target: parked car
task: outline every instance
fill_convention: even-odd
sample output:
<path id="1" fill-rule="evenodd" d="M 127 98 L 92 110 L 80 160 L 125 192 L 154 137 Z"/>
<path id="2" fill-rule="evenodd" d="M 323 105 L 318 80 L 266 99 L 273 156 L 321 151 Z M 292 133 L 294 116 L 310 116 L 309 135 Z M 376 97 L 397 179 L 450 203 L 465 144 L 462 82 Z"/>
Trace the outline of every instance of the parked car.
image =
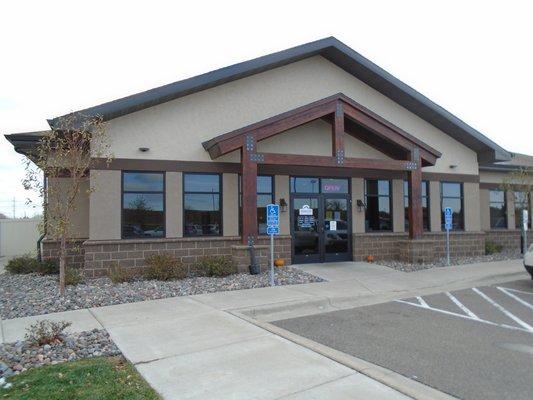
<path id="1" fill-rule="evenodd" d="M 524 256 L 524 264 L 525 268 L 531 276 L 533 280 L 533 244 L 531 244 L 527 250 L 526 254 Z"/>

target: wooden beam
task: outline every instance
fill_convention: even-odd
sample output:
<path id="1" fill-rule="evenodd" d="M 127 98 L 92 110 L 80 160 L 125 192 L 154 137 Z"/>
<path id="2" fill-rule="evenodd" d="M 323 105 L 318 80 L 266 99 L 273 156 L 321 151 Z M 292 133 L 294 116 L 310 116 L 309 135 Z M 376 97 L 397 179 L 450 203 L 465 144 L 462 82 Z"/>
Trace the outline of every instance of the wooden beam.
<path id="1" fill-rule="evenodd" d="M 389 160 L 358 158 L 345 158 L 342 164 L 337 164 L 337 157 L 328 156 L 295 155 L 289 154 L 267 153 L 257 153 L 253 156 L 256 163 L 261 164 L 286 165 L 295 165 L 306 166 L 325 167 L 354 168 L 383 170 L 398 171 L 406 171 L 410 169 L 411 162 L 403 160 Z"/>
<path id="2" fill-rule="evenodd" d="M 423 232 L 423 221 L 422 198 L 422 181 L 421 160 L 420 151 L 418 148 L 414 148 L 411 153 L 410 160 L 413 166 L 416 162 L 416 168 L 409 171 L 408 175 L 409 207 L 409 235 L 410 239 L 421 239 Z"/>
<path id="3" fill-rule="evenodd" d="M 249 244 L 251 242 L 256 243 L 258 234 L 257 219 L 257 163 L 252 161 L 252 157 L 255 153 L 256 144 L 254 135 L 249 134 L 246 138 L 246 143 L 241 149 L 242 180 L 241 181 L 242 203 L 242 244 Z"/>
<path id="4" fill-rule="evenodd" d="M 345 154 L 344 137 L 345 132 L 344 121 L 344 115 L 343 104 L 341 101 L 337 101 L 336 107 L 333 120 L 332 127 L 332 156 L 337 157 L 337 161 L 340 163 L 344 158 Z"/>

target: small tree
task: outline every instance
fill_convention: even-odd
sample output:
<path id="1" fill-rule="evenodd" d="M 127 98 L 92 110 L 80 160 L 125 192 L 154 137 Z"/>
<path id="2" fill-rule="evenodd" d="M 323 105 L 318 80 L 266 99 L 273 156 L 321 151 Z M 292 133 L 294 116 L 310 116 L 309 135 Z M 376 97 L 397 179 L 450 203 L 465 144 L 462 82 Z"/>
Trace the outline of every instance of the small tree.
<path id="1" fill-rule="evenodd" d="M 529 208 L 531 197 L 531 193 L 533 190 L 533 167 L 520 167 L 517 169 L 510 173 L 504 180 L 502 186 L 503 190 L 513 193 L 515 202 L 519 202 Z M 523 249 L 524 255 L 527 250 L 527 232 L 521 223 L 521 228 L 523 240 Z"/>
<path id="2" fill-rule="evenodd" d="M 109 164 L 112 157 L 103 119 L 99 117 L 90 117 L 77 114 L 70 114 L 61 118 L 52 130 L 43 134 L 36 149 L 31 152 L 25 160 L 26 177 L 23 182 L 25 189 L 38 191 L 42 198 L 44 211 L 41 229 L 46 233 L 47 238 L 59 242 L 58 254 L 60 270 L 59 279 L 60 294 L 65 295 L 65 280 L 67 249 L 72 228 L 72 217 L 76 209 L 78 199 L 82 190 L 82 183 L 87 179 L 92 158 L 105 158 Z M 95 190 L 95 187 L 89 187 L 87 194 Z"/>

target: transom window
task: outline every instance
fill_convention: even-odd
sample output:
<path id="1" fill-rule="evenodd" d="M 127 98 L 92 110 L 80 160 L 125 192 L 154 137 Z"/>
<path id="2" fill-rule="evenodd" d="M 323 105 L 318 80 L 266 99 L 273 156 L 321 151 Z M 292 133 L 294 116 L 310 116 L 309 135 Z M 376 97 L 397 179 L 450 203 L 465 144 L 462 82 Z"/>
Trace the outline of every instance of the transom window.
<path id="1" fill-rule="evenodd" d="M 183 183 L 184 193 L 183 204 L 184 236 L 217 236 L 222 234 L 221 191 L 221 176 L 218 174 L 208 174 L 186 173 L 183 176 Z"/>
<path id="2" fill-rule="evenodd" d="M 423 228 L 426 232 L 430 230 L 429 194 L 429 181 L 423 181 L 421 186 L 422 190 L 422 200 L 423 222 Z M 409 203 L 408 182 L 404 180 L 403 184 L 404 198 L 405 222 L 405 231 L 409 231 Z"/>
<path id="3" fill-rule="evenodd" d="M 329 178 L 307 177 L 290 177 L 290 187 L 291 193 L 302 193 L 309 194 L 314 193 L 341 194 L 345 194 L 349 193 L 349 183 L 348 179 L 342 178 Z"/>
<path id="4" fill-rule="evenodd" d="M 506 198 L 504 190 L 490 190 L 489 193 L 490 220 L 490 229 L 502 229 L 507 228 Z"/>
<path id="5" fill-rule="evenodd" d="M 389 180 L 367 180 L 365 182 L 365 201 L 366 205 L 365 214 L 365 227 L 366 231 L 392 231 L 392 216 L 391 185 Z"/>
<path id="6" fill-rule="evenodd" d="M 165 189 L 163 172 L 142 172 L 124 171 L 122 175 L 122 238 L 129 238 L 152 237 L 165 237 L 165 210 L 164 193 Z"/>
<path id="7" fill-rule="evenodd" d="M 452 227 L 453 230 L 463 230 L 464 228 L 463 192 L 463 184 L 454 182 L 441 182 L 441 227 L 443 231 L 445 228 L 445 221 L 444 212 L 445 208 L 450 207 L 452 210 L 452 218 L 453 216 Z"/>

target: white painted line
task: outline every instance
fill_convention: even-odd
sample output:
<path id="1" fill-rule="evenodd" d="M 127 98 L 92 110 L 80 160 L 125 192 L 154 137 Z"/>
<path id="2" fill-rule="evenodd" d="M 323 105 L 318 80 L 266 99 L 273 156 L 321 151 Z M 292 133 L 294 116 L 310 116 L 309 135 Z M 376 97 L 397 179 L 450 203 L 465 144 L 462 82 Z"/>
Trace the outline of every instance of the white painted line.
<path id="1" fill-rule="evenodd" d="M 517 317 L 511 313 L 499 304 L 480 291 L 480 290 L 476 288 L 471 289 L 500 311 L 530 332 L 533 332 L 533 327 L 528 324 Z"/>
<path id="2" fill-rule="evenodd" d="M 449 292 L 445 292 L 448 297 L 464 312 L 469 316 L 474 319 L 478 319 L 480 318 L 469 309 L 465 306 L 454 296 L 450 293 Z"/>
<path id="3" fill-rule="evenodd" d="M 533 292 L 529 292 L 516 289 L 508 288 L 505 289 L 516 293 L 526 294 L 529 295 L 533 295 Z"/>
<path id="4" fill-rule="evenodd" d="M 499 287 L 496 288 L 518 302 L 532 310 L 533 310 L 533 304 L 531 304 L 522 299 L 515 295 L 509 292 L 509 290 L 505 288 Z"/>
<path id="5" fill-rule="evenodd" d="M 420 305 L 426 308 L 429 308 L 429 305 L 424 301 L 422 297 L 418 296 L 416 298 Z"/>
<path id="6" fill-rule="evenodd" d="M 473 318 L 463 314 L 454 313 L 446 310 L 443 310 L 431 307 L 425 307 L 415 303 L 411 303 L 406 301 L 400 300 L 395 300 L 395 302 L 406 304 L 423 309 L 437 312 L 469 320 L 486 324 L 503 328 L 525 332 L 529 333 L 533 333 L 533 331 L 531 331 L 521 328 L 504 324 L 500 324 L 485 320 L 477 318 Z"/>

